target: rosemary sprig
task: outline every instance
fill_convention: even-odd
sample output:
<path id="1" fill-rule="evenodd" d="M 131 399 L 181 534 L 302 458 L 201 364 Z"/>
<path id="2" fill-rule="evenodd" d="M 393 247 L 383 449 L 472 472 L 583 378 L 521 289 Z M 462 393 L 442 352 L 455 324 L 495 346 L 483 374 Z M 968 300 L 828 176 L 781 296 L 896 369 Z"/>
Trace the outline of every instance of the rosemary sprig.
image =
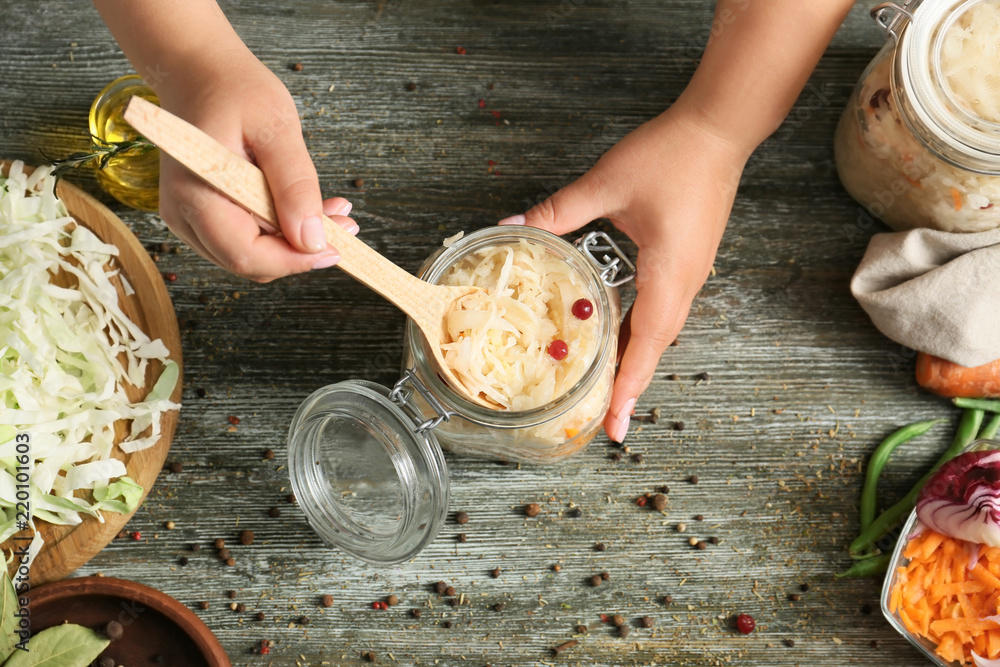
<path id="1" fill-rule="evenodd" d="M 61 159 L 53 159 L 42 151 L 42 155 L 53 167 L 52 175 L 58 180 L 68 172 L 92 161 L 97 161 L 98 169 L 103 169 L 107 167 L 112 158 L 133 155 L 141 155 L 155 148 L 154 144 L 140 136 L 127 141 L 110 142 L 91 135 L 91 151 L 73 153 Z"/>

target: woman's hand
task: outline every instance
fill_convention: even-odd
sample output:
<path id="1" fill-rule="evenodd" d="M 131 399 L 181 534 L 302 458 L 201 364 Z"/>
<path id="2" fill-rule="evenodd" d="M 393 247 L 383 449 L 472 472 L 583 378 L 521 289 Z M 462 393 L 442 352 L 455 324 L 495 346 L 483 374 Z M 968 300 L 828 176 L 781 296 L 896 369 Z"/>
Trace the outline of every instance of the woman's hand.
<path id="1" fill-rule="evenodd" d="M 620 442 L 625 438 L 636 400 L 651 381 L 661 355 L 676 337 L 686 318 L 693 299 L 709 275 L 749 150 L 722 136 L 677 103 L 660 116 L 633 131 L 604 155 L 590 171 L 523 215 L 505 219 L 499 224 L 528 224 L 563 236 L 595 219 L 606 217 L 638 245 L 635 303 L 622 324 L 619 370 L 604 427 L 610 439 Z"/>
<path id="2" fill-rule="evenodd" d="M 327 243 L 320 216 L 326 214 L 354 234 L 359 226 L 348 216 L 352 204 L 343 198 L 322 200 L 316 171 L 305 145 L 294 101 L 280 80 L 240 44 L 227 58 L 204 61 L 183 76 L 172 75 L 158 90 L 162 106 L 208 133 L 236 153 L 256 163 L 266 175 L 280 223 L 281 235 L 263 234 L 254 217 L 164 154 L 161 159 L 160 188 L 160 214 L 173 233 L 204 257 L 236 274 L 261 282 L 304 271 L 331 266 L 340 259 L 336 249 Z"/>

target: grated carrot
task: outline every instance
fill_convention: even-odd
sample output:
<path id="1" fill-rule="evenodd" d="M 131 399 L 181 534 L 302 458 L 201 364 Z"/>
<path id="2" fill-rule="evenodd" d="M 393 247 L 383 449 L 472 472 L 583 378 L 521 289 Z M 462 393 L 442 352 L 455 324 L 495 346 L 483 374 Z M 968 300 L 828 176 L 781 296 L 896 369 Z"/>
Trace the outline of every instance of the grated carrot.
<path id="1" fill-rule="evenodd" d="M 956 188 L 952 187 L 950 191 L 954 203 L 954 207 L 956 211 L 960 211 L 962 207 L 962 199 L 960 191 Z"/>
<path id="2" fill-rule="evenodd" d="M 903 554 L 910 562 L 896 570 L 896 581 L 890 593 L 889 610 L 898 614 L 906 628 L 936 644 L 936 653 L 945 660 L 965 665 L 972 664 L 972 652 L 992 660 L 1000 658 L 1000 622 L 985 619 L 1000 612 L 1000 576 L 996 567 L 1000 564 L 1000 549 L 981 547 L 975 567 L 969 569 L 969 556 L 963 541 L 941 535 L 931 530 L 926 530 L 907 544 Z"/>

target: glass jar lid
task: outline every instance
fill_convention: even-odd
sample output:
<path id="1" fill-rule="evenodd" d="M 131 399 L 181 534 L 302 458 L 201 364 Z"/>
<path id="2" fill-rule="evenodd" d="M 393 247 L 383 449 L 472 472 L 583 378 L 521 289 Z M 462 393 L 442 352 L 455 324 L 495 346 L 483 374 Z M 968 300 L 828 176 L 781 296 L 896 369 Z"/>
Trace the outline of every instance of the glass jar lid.
<path id="1" fill-rule="evenodd" d="M 365 561 L 386 566 L 411 559 L 436 537 L 446 517 L 449 494 L 447 465 L 438 443 L 430 431 L 433 421 L 424 421 L 406 402 L 406 395 L 399 384 L 394 390 L 363 380 L 349 380 L 319 389 L 301 404 L 292 420 L 288 437 L 289 474 L 295 495 L 311 526 L 325 542 Z"/>
<path id="2" fill-rule="evenodd" d="M 1000 174 L 1000 118 L 987 116 L 977 109 L 990 101 L 978 98 L 983 92 L 994 98 L 1000 95 L 1000 83 L 995 70 L 995 54 L 978 52 L 971 40 L 977 30 L 988 32 L 996 29 L 994 16 L 983 22 L 981 12 L 997 14 L 996 3 L 991 0 L 909 1 L 900 6 L 885 2 L 873 11 L 880 23 L 899 42 L 895 57 L 895 74 L 900 85 L 911 94 L 912 103 L 902 115 L 912 131 L 926 146 L 946 160 L 960 167 L 988 174 Z M 888 25 L 884 19 L 887 11 L 896 13 Z"/>

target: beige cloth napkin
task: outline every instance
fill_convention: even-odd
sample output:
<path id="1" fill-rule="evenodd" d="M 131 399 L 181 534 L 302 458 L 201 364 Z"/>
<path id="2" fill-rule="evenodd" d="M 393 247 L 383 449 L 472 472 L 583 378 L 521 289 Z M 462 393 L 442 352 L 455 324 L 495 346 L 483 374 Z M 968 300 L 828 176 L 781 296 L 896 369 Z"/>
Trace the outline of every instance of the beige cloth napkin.
<path id="1" fill-rule="evenodd" d="M 1000 358 L 1000 229 L 970 234 L 944 232 L 930 229 L 917 229 L 904 232 L 878 234 L 873 237 L 851 283 L 851 290 L 879 330 L 891 339 L 908 347 L 935 355 L 964 366 L 978 366 Z"/>

